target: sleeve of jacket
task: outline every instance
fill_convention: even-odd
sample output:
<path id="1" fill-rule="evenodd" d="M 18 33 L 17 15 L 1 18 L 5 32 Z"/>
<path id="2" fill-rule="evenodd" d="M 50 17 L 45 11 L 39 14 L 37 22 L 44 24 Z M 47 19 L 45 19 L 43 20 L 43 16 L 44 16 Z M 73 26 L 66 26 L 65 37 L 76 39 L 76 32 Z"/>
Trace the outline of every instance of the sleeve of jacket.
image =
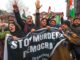
<path id="1" fill-rule="evenodd" d="M 18 24 L 19 24 L 22 29 L 24 29 L 24 26 L 25 24 L 22 20 L 20 16 L 20 15 L 19 11 L 14 11 L 15 16 Z"/>
<path id="2" fill-rule="evenodd" d="M 38 12 L 36 12 L 35 21 L 36 27 L 39 27 L 40 25 L 40 13 Z"/>

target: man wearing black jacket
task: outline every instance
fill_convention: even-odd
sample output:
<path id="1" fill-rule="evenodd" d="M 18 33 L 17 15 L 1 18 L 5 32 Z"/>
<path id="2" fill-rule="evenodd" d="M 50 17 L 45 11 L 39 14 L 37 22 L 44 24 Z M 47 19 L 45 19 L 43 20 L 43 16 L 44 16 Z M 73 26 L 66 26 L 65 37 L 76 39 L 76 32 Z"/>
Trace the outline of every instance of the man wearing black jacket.
<path id="1" fill-rule="evenodd" d="M 26 33 L 31 32 L 31 30 L 35 28 L 35 24 L 33 23 L 32 16 L 27 16 L 26 21 L 27 22 L 23 22 L 20 16 L 19 10 L 16 2 L 13 6 L 14 11 L 17 22 L 25 33 L 28 34 Z"/>
<path id="2" fill-rule="evenodd" d="M 41 4 L 40 6 L 40 0 L 37 0 L 35 5 L 36 7 L 36 19 L 35 17 L 36 21 L 35 20 L 36 24 L 36 29 L 38 29 L 45 28 L 50 29 L 49 23 L 50 19 L 51 18 L 48 18 L 44 17 L 46 18 L 41 18 L 41 21 L 40 19 L 40 15 L 39 11 L 42 6 Z"/>

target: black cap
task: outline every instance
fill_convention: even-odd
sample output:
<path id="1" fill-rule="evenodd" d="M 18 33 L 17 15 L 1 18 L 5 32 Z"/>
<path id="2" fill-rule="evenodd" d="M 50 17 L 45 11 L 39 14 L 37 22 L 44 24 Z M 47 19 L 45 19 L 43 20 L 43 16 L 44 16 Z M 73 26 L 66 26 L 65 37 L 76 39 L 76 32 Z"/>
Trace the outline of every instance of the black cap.
<path id="1" fill-rule="evenodd" d="M 70 26 L 70 22 L 66 20 L 66 21 L 63 22 L 63 24 L 67 24 L 65 25 Z"/>

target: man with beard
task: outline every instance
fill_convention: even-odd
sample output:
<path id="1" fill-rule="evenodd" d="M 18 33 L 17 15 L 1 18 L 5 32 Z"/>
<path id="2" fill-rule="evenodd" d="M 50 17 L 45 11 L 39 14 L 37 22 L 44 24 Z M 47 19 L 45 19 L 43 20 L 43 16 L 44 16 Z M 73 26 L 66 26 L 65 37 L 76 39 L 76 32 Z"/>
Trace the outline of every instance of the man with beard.
<path id="1" fill-rule="evenodd" d="M 77 34 L 78 37 L 80 37 L 80 19 L 79 18 L 75 18 L 73 22 L 72 28 L 71 28 L 73 32 Z M 80 60 L 80 46 L 79 46 L 76 44 L 77 45 L 73 44 L 73 46 L 72 46 L 75 53 L 76 57 L 77 60 Z M 79 43 L 80 45 L 80 42 L 76 42 Z"/>

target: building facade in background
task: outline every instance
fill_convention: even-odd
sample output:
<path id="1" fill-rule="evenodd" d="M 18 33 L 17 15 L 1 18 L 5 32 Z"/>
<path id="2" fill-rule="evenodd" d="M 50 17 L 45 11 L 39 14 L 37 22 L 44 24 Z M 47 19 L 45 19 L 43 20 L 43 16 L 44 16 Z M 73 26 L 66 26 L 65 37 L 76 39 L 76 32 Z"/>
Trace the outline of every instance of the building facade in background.
<path id="1" fill-rule="evenodd" d="M 75 10 L 76 14 L 80 14 L 80 0 L 76 0 L 75 3 Z"/>

